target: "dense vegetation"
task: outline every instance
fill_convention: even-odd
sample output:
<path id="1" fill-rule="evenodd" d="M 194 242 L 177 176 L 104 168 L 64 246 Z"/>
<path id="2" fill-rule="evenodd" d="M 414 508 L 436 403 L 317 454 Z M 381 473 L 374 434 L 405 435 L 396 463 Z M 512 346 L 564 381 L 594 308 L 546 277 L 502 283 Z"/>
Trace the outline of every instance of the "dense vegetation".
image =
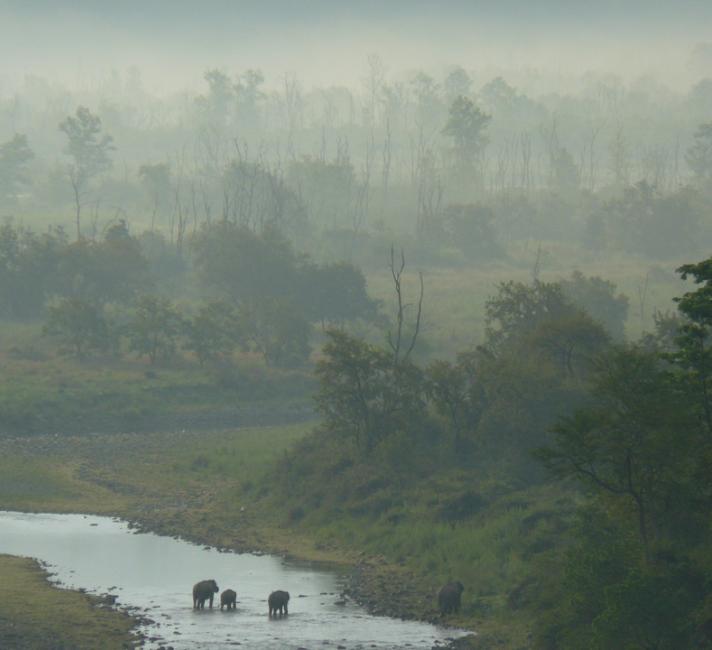
<path id="1" fill-rule="evenodd" d="M 265 452 L 276 432 L 254 433 L 255 446 L 191 439 L 189 456 L 162 454 L 163 438 L 130 438 L 135 450 L 148 445 L 159 474 L 138 478 L 127 454 L 120 472 L 101 456 L 92 476 L 75 478 L 71 444 L 50 454 L 22 485 L 34 486 L 44 471 L 68 492 L 45 498 L 51 507 L 94 507 L 107 494 L 124 508 L 122 474 L 140 485 L 145 500 L 215 479 L 233 490 L 212 503 L 193 503 L 184 524 L 228 543 L 228 529 L 243 521 L 234 494 L 268 511 L 271 525 L 252 540 L 275 549 L 274 539 L 312 539 L 323 549 L 380 556 L 433 587 L 453 578 L 466 584 L 459 624 L 477 625 L 483 647 L 671 649 L 712 646 L 712 466 L 712 260 L 696 263 L 712 245 L 712 80 L 703 78 L 685 93 L 589 76 L 577 93 L 516 89 L 501 77 L 477 83 L 463 68 L 452 68 L 440 79 L 419 71 L 404 80 L 388 79 L 379 57 L 370 57 L 364 93 L 334 87 L 306 92 L 293 76 L 271 91 L 257 69 L 231 77 L 219 69 L 205 72 L 206 91 L 174 103 L 151 96 L 134 77 L 93 93 L 56 100 L 56 89 L 38 80 L 26 102 L 0 99 L 0 116 L 12 114 L 17 129 L 0 144 L 0 206 L 7 218 L 0 228 L 0 435 L 11 447 L 27 434 L 69 433 L 199 429 L 310 416 L 313 396 L 322 419 L 313 433 L 288 436 L 271 455 Z M 31 495 L 5 495 L 1 503 L 40 508 Z M 79 480 L 90 480 L 103 488 L 84 501 Z M 265 456 L 257 473 L 245 468 L 254 450 Z"/>
<path id="2" fill-rule="evenodd" d="M 414 565 L 445 580 L 459 577 L 471 585 L 466 612 L 472 616 L 491 606 L 492 596 L 508 594 L 498 615 L 524 610 L 532 622 L 534 648 L 654 648 L 709 647 L 712 621 L 709 601 L 712 560 L 709 550 L 711 497 L 709 376 L 712 292 L 712 260 L 679 269 L 701 286 L 679 298 L 677 315 L 659 319 L 656 331 L 637 343 L 615 343 L 603 326 L 565 296 L 562 285 L 535 281 L 530 285 L 504 283 L 486 305 L 488 332 L 483 346 L 458 355 L 455 362 L 435 361 L 422 368 L 397 351 L 372 345 L 333 329 L 316 371 L 321 383 L 318 400 L 325 425 L 283 460 L 277 474 L 292 524 L 320 529 L 342 543 L 354 538 L 369 549 L 387 552 L 392 560 Z M 552 504 L 551 476 L 542 470 L 542 464 L 567 485 Z M 604 312 L 614 314 L 621 301 L 608 285 Z M 492 526 L 499 527 L 498 548 L 491 550 Z"/>

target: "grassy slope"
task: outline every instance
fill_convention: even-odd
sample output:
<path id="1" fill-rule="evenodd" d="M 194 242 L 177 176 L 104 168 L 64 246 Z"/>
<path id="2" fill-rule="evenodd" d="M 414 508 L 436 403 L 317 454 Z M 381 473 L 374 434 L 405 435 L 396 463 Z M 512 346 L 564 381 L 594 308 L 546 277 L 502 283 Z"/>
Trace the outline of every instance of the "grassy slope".
<path id="1" fill-rule="evenodd" d="M 125 614 L 116 610 L 97 607 L 97 600 L 82 593 L 55 588 L 48 583 L 46 573 L 32 559 L 0 555 L 0 648 L 21 648 L 29 650 L 56 650 L 64 648 L 75 650 L 103 648 L 107 650 L 134 647 L 136 639 L 132 634 L 133 621 Z"/>
<path id="2" fill-rule="evenodd" d="M 220 375 L 180 357 L 171 365 L 152 368 L 144 360 L 103 358 L 81 361 L 56 356 L 53 343 L 41 336 L 39 324 L 20 325 L 4 323 L 0 328 L 0 434 L 72 433 L 194 428 L 198 426 L 218 427 L 260 421 L 296 419 L 299 412 L 311 408 L 310 393 L 314 382 L 304 372 L 271 369 L 248 357 L 241 357 L 233 368 L 223 370 Z"/>
<path id="3" fill-rule="evenodd" d="M 460 523 L 439 522 L 434 515 L 442 503 L 472 486 L 465 476 L 437 479 L 402 494 L 391 494 L 393 505 L 377 511 L 361 513 L 358 509 L 388 495 L 349 495 L 336 517 L 330 509 L 307 509 L 296 522 L 290 501 L 276 502 L 264 480 L 278 459 L 310 430 L 308 425 L 194 433 L 118 434 L 66 438 L 47 436 L 0 441 L 0 509 L 118 514 L 164 534 L 179 535 L 204 543 L 240 549 L 260 549 L 312 559 L 359 565 L 361 572 L 354 589 L 376 612 L 430 619 L 436 618 L 434 594 L 438 585 L 449 579 L 461 579 L 467 586 L 461 615 L 449 621 L 478 630 L 486 647 L 525 648 L 534 612 L 525 605 L 536 567 L 545 566 L 555 551 L 556 535 L 562 524 L 561 515 L 572 501 L 556 487 L 492 497 L 482 511 Z"/>

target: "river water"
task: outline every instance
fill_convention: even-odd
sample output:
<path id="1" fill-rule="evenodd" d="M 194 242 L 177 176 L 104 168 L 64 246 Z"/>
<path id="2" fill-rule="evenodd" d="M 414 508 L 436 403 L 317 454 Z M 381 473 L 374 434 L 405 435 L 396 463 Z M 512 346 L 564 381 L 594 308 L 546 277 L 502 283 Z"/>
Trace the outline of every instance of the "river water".
<path id="1" fill-rule="evenodd" d="M 338 575 L 322 568 L 266 555 L 226 553 L 163 536 L 134 532 L 122 521 L 96 516 L 0 512 L 0 553 L 34 557 L 49 565 L 54 580 L 70 588 L 117 595 L 119 606 L 140 608 L 142 614 L 156 622 L 143 626 L 142 631 L 154 640 L 145 647 L 173 646 L 176 650 L 199 648 L 217 649 L 241 647 L 250 649 L 345 648 L 431 649 L 442 645 L 463 632 L 428 624 L 369 615 L 364 609 L 350 602 L 339 604 L 341 587 Z M 218 593 L 213 610 L 193 611 L 192 606 L 192 585 L 202 579 L 215 579 L 220 589 L 231 588 L 237 592 L 237 610 L 220 612 Z M 266 601 L 268 594 L 275 589 L 290 591 L 289 616 L 269 619 Z"/>

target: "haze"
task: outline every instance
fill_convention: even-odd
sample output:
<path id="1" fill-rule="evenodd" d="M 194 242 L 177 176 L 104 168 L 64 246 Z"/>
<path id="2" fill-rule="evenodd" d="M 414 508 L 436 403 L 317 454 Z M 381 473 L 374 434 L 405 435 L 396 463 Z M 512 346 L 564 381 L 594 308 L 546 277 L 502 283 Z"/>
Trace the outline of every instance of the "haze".
<path id="1" fill-rule="evenodd" d="M 138 66 L 153 91 L 166 92 L 199 87 L 201 72 L 207 67 L 223 67 L 228 70 L 259 66 L 273 86 L 285 72 L 295 72 L 310 85 L 356 84 L 363 73 L 364 58 L 373 52 L 381 55 L 395 74 L 418 67 L 435 73 L 454 63 L 480 74 L 513 74 L 520 86 L 532 72 L 554 78 L 589 71 L 620 74 L 627 78 L 648 74 L 677 87 L 701 72 L 691 55 L 696 42 L 708 40 L 712 10 L 707 2 L 687 0 L 677 3 L 655 0 L 648 2 L 583 2 L 547 1 L 467 2 L 458 0 L 442 3 L 416 1 L 372 2 L 231 2 L 224 0 L 202 2 L 60 2 L 44 1 L 26 2 L 6 0 L 0 4 L 0 71 L 4 93 L 17 86 L 27 74 L 46 76 L 74 87 L 100 82 L 112 71 Z"/>

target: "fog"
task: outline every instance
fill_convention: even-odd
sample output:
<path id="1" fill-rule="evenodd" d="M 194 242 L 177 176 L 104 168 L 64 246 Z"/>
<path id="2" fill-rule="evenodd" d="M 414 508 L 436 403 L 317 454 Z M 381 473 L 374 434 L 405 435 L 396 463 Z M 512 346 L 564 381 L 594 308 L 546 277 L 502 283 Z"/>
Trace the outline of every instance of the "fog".
<path id="1" fill-rule="evenodd" d="M 712 2 L 694 1 L 294 1 L 0 2 L 0 509 L 101 513 L 126 517 L 146 529 L 212 546 L 344 562 L 353 570 L 334 608 L 353 598 L 373 613 L 476 629 L 483 647 L 590 648 L 712 648 L 710 608 L 712 493 L 712 305 Z M 20 610 L 28 634 L 41 614 L 31 598 Z M 10 618 L 0 597 L 0 645 L 13 647 L 1 623 Z M 266 583 L 252 596 L 259 621 Z M 363 634 L 382 634 L 371 618 Z M 195 587 L 212 590 L 207 574 Z"/>
<path id="2" fill-rule="evenodd" d="M 619 74 L 627 79 L 648 74 L 679 89 L 700 74 L 705 63 L 692 54 L 696 43 L 710 39 L 707 28 L 712 12 L 706 2 L 601 2 L 595 3 L 552 1 L 534 3 L 514 1 L 496 3 L 451 1 L 441 6 L 428 2 L 293 2 L 211 1 L 198 5 L 188 1 L 144 3 L 17 1 L 0 2 L 1 70 L 4 91 L 17 89 L 26 75 L 46 76 L 74 89 L 98 84 L 115 70 L 138 66 L 152 90 L 165 93 L 198 88 L 203 69 L 222 66 L 229 71 L 260 67 L 273 86 L 284 72 L 296 72 L 309 85 L 357 84 L 363 73 L 364 60 L 369 53 L 379 53 L 395 72 L 422 67 L 432 74 L 453 63 L 482 74 L 544 75 L 552 81 L 563 75 L 577 75 L 584 71 Z"/>

